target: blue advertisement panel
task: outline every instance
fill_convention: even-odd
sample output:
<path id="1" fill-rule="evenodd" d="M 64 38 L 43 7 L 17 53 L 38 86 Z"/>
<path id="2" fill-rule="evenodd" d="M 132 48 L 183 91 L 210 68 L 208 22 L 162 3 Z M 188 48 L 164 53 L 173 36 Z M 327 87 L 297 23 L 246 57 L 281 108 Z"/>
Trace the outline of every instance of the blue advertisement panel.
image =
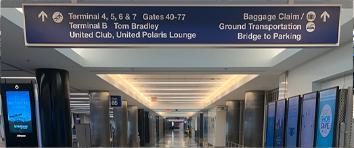
<path id="1" fill-rule="evenodd" d="M 268 106 L 267 113 L 267 121 L 266 138 L 266 147 L 273 147 L 274 145 L 274 132 L 275 128 L 274 130 L 275 124 L 275 116 L 276 106 L 275 102 L 269 102 L 267 108 Z"/>
<path id="2" fill-rule="evenodd" d="M 300 104 L 300 96 L 297 96 L 289 98 L 288 103 L 287 117 L 286 124 L 286 138 L 285 147 L 291 148 L 295 148 L 297 147 L 298 137 L 299 116 Z"/>
<path id="3" fill-rule="evenodd" d="M 333 145 L 335 125 L 336 115 L 336 109 L 338 94 L 338 87 L 321 91 L 320 90 L 319 103 L 319 107 L 317 111 L 317 116 L 316 141 L 316 147 L 332 147 Z"/>
<path id="4" fill-rule="evenodd" d="M 7 91 L 6 93 L 8 117 L 9 127 L 9 131 L 12 133 L 31 133 L 32 131 L 32 122 L 31 111 L 30 96 L 28 91 Z"/>
<path id="5" fill-rule="evenodd" d="M 286 100 L 284 99 L 282 100 L 278 100 L 277 103 L 276 107 L 275 128 L 275 141 L 274 146 L 277 147 L 283 147 L 284 145 L 284 138 L 285 120 L 286 104 Z"/>
<path id="6" fill-rule="evenodd" d="M 317 103 L 317 92 L 315 92 L 313 93 L 305 94 L 303 97 L 302 109 L 301 118 L 301 128 L 300 143 L 300 147 L 309 148 L 313 147 L 314 143 L 315 122 L 316 109 Z"/>
<path id="7" fill-rule="evenodd" d="M 139 46 L 144 46 L 148 45 L 155 46 L 196 46 L 208 46 L 212 45 L 219 46 L 283 46 L 295 47 L 304 46 L 338 46 L 339 34 L 340 5 L 306 5 L 302 6 L 298 5 L 258 6 L 253 5 L 249 6 L 235 6 L 231 5 L 217 6 L 181 6 L 165 5 L 161 6 L 141 5 L 101 5 L 79 4 L 49 4 L 45 5 L 41 4 L 27 4 L 22 7 L 25 15 L 25 40 L 27 46 Z"/>

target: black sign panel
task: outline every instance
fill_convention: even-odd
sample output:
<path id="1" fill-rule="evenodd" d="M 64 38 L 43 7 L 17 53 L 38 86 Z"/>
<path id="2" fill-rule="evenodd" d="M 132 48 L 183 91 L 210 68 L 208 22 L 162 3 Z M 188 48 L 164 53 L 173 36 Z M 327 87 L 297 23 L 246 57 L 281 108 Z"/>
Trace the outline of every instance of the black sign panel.
<path id="1" fill-rule="evenodd" d="M 34 146 L 38 146 L 37 137 L 35 110 L 34 94 L 33 89 L 33 84 L 1 84 L 2 104 L 3 110 L 5 130 L 6 140 L 6 146 L 14 146 L 18 147 L 27 146 L 25 147 Z"/>

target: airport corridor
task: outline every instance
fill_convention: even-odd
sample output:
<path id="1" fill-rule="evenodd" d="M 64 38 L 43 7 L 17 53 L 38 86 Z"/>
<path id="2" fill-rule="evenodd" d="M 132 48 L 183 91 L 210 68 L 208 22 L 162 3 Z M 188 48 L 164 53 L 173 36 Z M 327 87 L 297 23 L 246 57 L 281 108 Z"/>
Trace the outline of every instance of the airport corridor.
<path id="1" fill-rule="evenodd" d="M 184 134 L 182 130 L 172 130 L 168 132 L 167 132 L 165 136 L 161 139 L 160 140 L 156 145 L 156 147 L 192 147 L 197 148 L 195 147 L 200 147 L 196 142 L 195 140 L 188 136 Z"/>
<path id="2" fill-rule="evenodd" d="M 332 147 L 354 147 L 354 108 L 353 69 L 354 59 L 353 0 L 91 0 L 1 0 L 0 27 L 0 147 L 72 147 L 76 148 L 97 147 L 111 148 L 120 147 L 158 147 L 185 148 L 214 147 L 218 148 L 231 147 L 293 148 Z"/>

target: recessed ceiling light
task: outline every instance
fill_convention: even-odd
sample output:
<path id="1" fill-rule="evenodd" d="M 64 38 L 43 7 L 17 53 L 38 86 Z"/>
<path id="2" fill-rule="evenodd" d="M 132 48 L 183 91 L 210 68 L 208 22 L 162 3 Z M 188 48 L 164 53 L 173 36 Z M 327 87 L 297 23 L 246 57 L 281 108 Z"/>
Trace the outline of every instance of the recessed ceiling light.
<path id="1" fill-rule="evenodd" d="M 81 96 L 86 96 L 90 94 L 86 93 L 70 93 L 70 95 Z"/>
<path id="2" fill-rule="evenodd" d="M 185 83 L 185 85 L 192 84 L 220 84 L 224 82 L 131 82 L 134 84 L 180 84 L 184 85 Z"/>
<path id="3" fill-rule="evenodd" d="M 1 79 L 36 79 L 36 77 L 1 77 Z"/>
<path id="4" fill-rule="evenodd" d="M 141 90 L 148 91 L 187 91 L 191 90 L 196 91 L 209 90 L 214 88 L 210 87 L 212 88 L 150 88 L 146 87 L 148 88 L 141 88 Z"/>
<path id="5" fill-rule="evenodd" d="M 192 102 L 168 102 L 168 103 L 181 104 L 188 104 Z"/>
<path id="6" fill-rule="evenodd" d="M 158 98 L 157 102 L 203 102 L 200 100 L 159 100 Z"/>
<path id="7" fill-rule="evenodd" d="M 91 104 L 69 104 L 72 106 L 89 106 Z"/>
<path id="8" fill-rule="evenodd" d="M 82 98 L 76 97 L 72 97 L 68 100 L 84 100 L 89 101 L 91 99 L 87 98 Z"/>
<path id="9" fill-rule="evenodd" d="M 23 9 L 21 8 L 17 8 L 15 9 L 21 13 L 23 13 Z"/>
<path id="10" fill-rule="evenodd" d="M 179 95 L 177 96 L 182 95 L 206 95 L 209 93 L 143 93 L 146 95 L 152 95 L 157 96 L 161 95 L 159 96 L 170 95 Z"/>
<path id="11" fill-rule="evenodd" d="M 202 99 L 206 97 L 191 96 L 170 96 L 168 97 L 158 97 L 158 99 Z"/>

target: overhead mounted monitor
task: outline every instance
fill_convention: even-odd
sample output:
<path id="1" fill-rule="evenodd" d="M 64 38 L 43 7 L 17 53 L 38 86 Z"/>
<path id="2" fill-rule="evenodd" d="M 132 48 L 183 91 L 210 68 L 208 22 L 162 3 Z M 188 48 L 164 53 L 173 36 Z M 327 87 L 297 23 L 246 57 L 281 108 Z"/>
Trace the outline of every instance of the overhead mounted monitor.
<path id="1" fill-rule="evenodd" d="M 301 114 L 301 124 L 300 139 L 300 143 L 299 147 L 313 147 L 314 143 L 315 124 L 315 120 L 317 103 L 317 92 L 313 92 L 311 93 L 305 94 L 303 97 L 302 107 Z"/>
<path id="2" fill-rule="evenodd" d="M 270 102 L 269 104 L 268 102 L 267 109 L 267 120 L 266 137 L 266 147 L 273 147 L 274 145 L 274 139 L 275 119 L 276 103 L 274 102 Z"/>
<path id="3" fill-rule="evenodd" d="M 298 139 L 300 115 L 301 97 L 299 96 L 295 96 L 288 99 L 288 105 L 286 117 L 286 128 L 285 147 L 291 148 L 295 148 L 298 147 Z"/>
<path id="4" fill-rule="evenodd" d="M 338 102 L 338 96 L 339 88 L 337 87 L 333 87 L 335 88 L 332 88 L 320 91 L 319 96 L 319 105 L 318 105 L 316 125 L 317 125 L 316 130 L 316 142 L 315 146 L 318 147 L 333 147 L 334 145 L 335 130 L 336 130 L 337 114 L 338 106 L 337 108 Z"/>
<path id="5" fill-rule="evenodd" d="M 280 100 L 278 100 L 276 105 L 276 109 L 275 126 L 275 139 L 274 146 L 277 147 L 283 147 L 284 145 L 284 139 L 285 121 L 286 104 L 286 100 L 284 99 Z"/>

